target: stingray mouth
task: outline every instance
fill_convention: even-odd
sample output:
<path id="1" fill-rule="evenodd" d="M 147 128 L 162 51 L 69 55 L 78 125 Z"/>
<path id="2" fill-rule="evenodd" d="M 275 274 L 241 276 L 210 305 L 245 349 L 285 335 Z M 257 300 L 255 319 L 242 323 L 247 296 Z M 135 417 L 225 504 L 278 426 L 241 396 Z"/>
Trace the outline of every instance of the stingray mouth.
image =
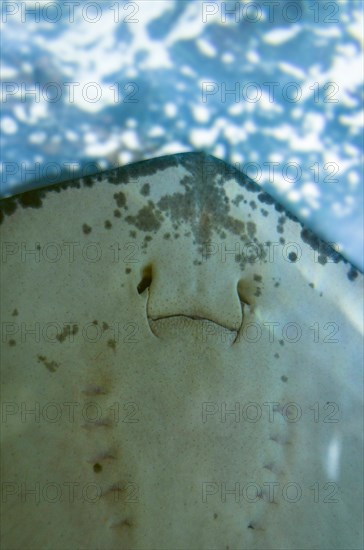
<path id="1" fill-rule="evenodd" d="M 220 323 L 216 321 L 202 316 L 196 315 L 180 314 L 176 313 L 157 317 L 147 316 L 148 321 L 151 332 L 157 337 L 162 337 L 168 334 L 172 334 L 176 335 L 188 332 L 193 334 L 200 340 L 205 342 L 217 337 L 234 344 L 237 339 L 239 333 L 240 327 L 234 328 Z"/>

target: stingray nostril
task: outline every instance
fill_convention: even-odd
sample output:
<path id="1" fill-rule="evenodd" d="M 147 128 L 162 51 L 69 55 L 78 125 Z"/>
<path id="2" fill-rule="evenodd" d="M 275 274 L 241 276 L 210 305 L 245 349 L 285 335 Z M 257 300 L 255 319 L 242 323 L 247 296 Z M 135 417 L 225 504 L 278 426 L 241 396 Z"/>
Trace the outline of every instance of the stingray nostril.
<path id="1" fill-rule="evenodd" d="M 248 305 L 250 308 L 252 304 L 250 297 L 249 298 L 250 292 L 249 288 L 245 280 L 242 280 L 242 279 L 238 281 L 237 287 L 237 291 L 239 299 L 242 305 Z"/>
<path id="2" fill-rule="evenodd" d="M 149 266 L 145 266 L 142 272 L 142 278 L 137 287 L 138 294 L 142 294 L 145 290 L 145 289 L 150 287 L 152 280 L 152 265 L 147 265 Z"/>

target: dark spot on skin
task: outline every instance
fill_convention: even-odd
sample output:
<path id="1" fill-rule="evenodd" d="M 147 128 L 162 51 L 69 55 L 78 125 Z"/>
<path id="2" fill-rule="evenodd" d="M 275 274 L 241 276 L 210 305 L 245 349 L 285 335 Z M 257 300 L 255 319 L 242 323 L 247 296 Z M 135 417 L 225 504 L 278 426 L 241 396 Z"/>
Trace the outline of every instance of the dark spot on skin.
<path id="1" fill-rule="evenodd" d="M 93 325 L 97 325 L 98 323 L 97 319 L 96 321 L 95 319 L 92 323 Z"/>
<path id="2" fill-rule="evenodd" d="M 286 217 L 284 216 L 280 216 L 278 219 L 278 224 L 283 225 L 286 221 Z"/>
<path id="3" fill-rule="evenodd" d="M 283 382 L 287 382 L 288 380 L 287 376 L 283 375 L 281 377 L 281 381 Z"/>
<path id="4" fill-rule="evenodd" d="M 275 286 L 276 288 L 280 286 L 280 284 L 281 283 L 277 282 L 274 284 L 274 288 Z"/>
<path id="5" fill-rule="evenodd" d="M 150 192 L 150 185 L 151 184 L 147 183 L 146 184 L 145 183 L 141 189 L 141 194 L 144 196 L 149 196 Z"/>
<path id="6" fill-rule="evenodd" d="M 318 238 L 312 231 L 304 227 L 301 232 L 301 237 L 303 241 L 311 247 L 311 248 L 319 253 L 319 256 L 318 260 L 321 265 L 325 265 L 328 257 L 335 263 L 342 261 L 347 262 L 340 254 L 336 251 L 327 243 Z"/>
<path id="7" fill-rule="evenodd" d="M 1 202 L 1 207 L 0 214 L 1 212 L 0 222 L 2 222 L 4 218 L 4 214 L 9 216 L 13 214 L 16 210 L 17 206 L 17 204 L 16 200 L 11 197 L 2 201 Z"/>
<path id="8" fill-rule="evenodd" d="M 48 361 L 46 357 L 42 355 L 38 355 L 37 358 L 38 358 L 38 362 L 42 362 L 45 366 L 50 372 L 55 372 L 59 366 L 59 365 L 57 362 L 53 361 Z"/>
<path id="9" fill-rule="evenodd" d="M 217 519 L 218 515 L 217 513 L 213 513 L 215 514 L 213 515 L 214 519 Z"/>
<path id="10" fill-rule="evenodd" d="M 109 325 L 105 322 L 103 322 L 102 325 L 102 330 L 105 331 L 109 328 Z"/>
<path id="11" fill-rule="evenodd" d="M 279 358 L 279 354 L 277 353 L 275 353 L 274 356 L 277 360 Z"/>
<path id="12" fill-rule="evenodd" d="M 309 283 L 309 285 L 313 290 L 314 286 L 314 283 Z"/>
<path id="13" fill-rule="evenodd" d="M 119 167 L 119 168 L 111 170 L 107 172 L 106 173 L 107 181 L 111 184 L 115 185 L 124 184 L 128 182 L 128 178 L 126 173 L 122 171 L 122 167 Z"/>
<path id="14" fill-rule="evenodd" d="M 89 175 L 83 178 L 83 184 L 87 187 L 92 187 L 94 183 L 93 177 Z"/>
<path id="15" fill-rule="evenodd" d="M 131 273 L 132 270 L 130 268 L 126 268 L 125 271 L 126 275 L 127 274 Z"/>
<path id="16" fill-rule="evenodd" d="M 244 201 L 244 196 L 240 194 L 236 196 L 235 199 L 232 200 L 232 202 L 235 206 L 239 206 L 239 204 L 243 199 Z"/>
<path id="17" fill-rule="evenodd" d="M 41 194 L 36 190 L 32 191 L 26 192 L 21 195 L 20 194 L 18 199 L 21 206 L 25 208 L 29 207 L 34 208 L 41 208 L 43 203 L 42 202 Z"/>
<path id="18" fill-rule="evenodd" d="M 323 295 L 323 293 L 321 291 L 319 295 L 321 298 Z"/>
<path id="19" fill-rule="evenodd" d="M 269 214 L 270 213 L 266 210 L 262 208 L 261 211 L 262 215 L 265 217 L 267 217 Z"/>
<path id="20" fill-rule="evenodd" d="M 259 297 L 261 295 L 261 291 L 259 287 L 257 287 L 255 291 L 254 296 Z"/>
<path id="21" fill-rule="evenodd" d="M 40 250 L 41 248 L 40 244 L 38 243 L 36 247 L 37 250 Z"/>
<path id="22" fill-rule="evenodd" d="M 257 207 L 256 203 L 254 202 L 256 201 L 250 201 L 249 205 L 250 205 L 253 210 L 255 210 Z"/>
<path id="23" fill-rule="evenodd" d="M 82 226 L 83 233 L 87 235 L 88 234 L 92 231 L 92 228 L 88 225 L 84 223 Z"/>
<path id="24" fill-rule="evenodd" d="M 163 237 L 165 238 L 163 239 L 169 239 L 170 237 L 170 233 L 165 233 Z"/>
<path id="25" fill-rule="evenodd" d="M 288 256 L 289 260 L 292 262 L 296 262 L 297 260 L 297 254 L 294 252 L 290 252 Z"/>
<path id="26" fill-rule="evenodd" d="M 116 209 L 114 211 L 114 217 L 119 218 L 121 217 L 121 213 L 120 210 Z"/>
<path id="27" fill-rule="evenodd" d="M 95 463 L 93 466 L 93 471 L 96 473 L 98 473 L 102 471 L 102 465 L 98 463 Z"/>
<path id="28" fill-rule="evenodd" d="M 10 346 L 12 347 L 16 345 L 16 341 L 14 339 L 10 339 L 9 342 L 9 346 Z"/>
<path id="29" fill-rule="evenodd" d="M 252 222 L 248 222 L 247 225 L 247 231 L 250 238 L 253 238 L 256 232 L 256 224 Z"/>
<path id="30" fill-rule="evenodd" d="M 127 223 L 135 225 L 139 229 L 143 231 L 155 231 L 159 229 L 164 219 L 160 211 L 156 209 L 153 202 L 149 201 L 147 206 L 141 208 L 136 216 L 127 216 L 126 219 Z"/>
<path id="31" fill-rule="evenodd" d="M 282 346 L 284 346 L 284 341 L 283 340 L 279 340 L 279 344 Z"/>
<path id="32" fill-rule="evenodd" d="M 106 220 L 104 224 L 105 228 L 107 229 L 111 229 L 112 225 L 110 221 L 108 220 Z"/>
<path id="33" fill-rule="evenodd" d="M 126 198 L 124 193 L 122 192 L 118 192 L 120 193 L 115 193 L 113 196 L 115 200 L 118 207 L 121 208 L 125 208 L 126 204 Z"/>
<path id="34" fill-rule="evenodd" d="M 268 204 L 272 204 L 276 201 L 270 195 L 264 192 L 261 192 L 258 196 L 258 200 L 263 203 Z"/>
<path id="35" fill-rule="evenodd" d="M 107 343 L 108 347 L 109 347 L 115 351 L 116 347 L 116 343 L 115 339 L 109 339 Z"/>
<path id="36" fill-rule="evenodd" d="M 247 527 L 250 529 L 255 529 L 255 528 L 252 522 L 250 522 Z"/>
<path id="37" fill-rule="evenodd" d="M 180 233 L 175 233 L 174 236 L 175 239 L 178 239 L 180 235 L 178 234 Z"/>
<path id="38" fill-rule="evenodd" d="M 256 274 L 254 274 L 253 279 L 258 282 L 261 282 L 262 281 L 262 277 L 260 275 Z"/>
<path id="39" fill-rule="evenodd" d="M 152 236 L 148 235 L 147 234 L 144 238 L 145 241 L 150 242 L 152 240 Z"/>
<path id="40" fill-rule="evenodd" d="M 67 337 L 77 334 L 78 330 L 78 326 L 75 324 L 73 324 L 71 329 L 70 325 L 66 325 L 63 330 L 61 334 L 57 334 L 56 337 L 58 340 L 58 341 L 62 343 Z"/>
<path id="41" fill-rule="evenodd" d="M 276 227 L 278 233 L 283 234 L 284 230 L 282 225 L 277 225 L 277 229 Z"/>
<path id="42" fill-rule="evenodd" d="M 132 229 L 129 233 L 129 236 L 132 238 L 136 238 L 137 234 L 137 232 L 133 230 Z"/>
<path id="43" fill-rule="evenodd" d="M 14 309 L 12 313 L 12 316 L 17 316 L 18 314 L 18 310 L 16 309 Z"/>
<path id="44" fill-rule="evenodd" d="M 351 267 L 347 275 L 347 276 L 350 281 L 354 281 L 358 276 L 358 271 L 352 267 Z"/>
<path id="45" fill-rule="evenodd" d="M 284 245 L 285 243 L 285 239 L 282 237 L 281 236 L 279 240 L 280 244 Z"/>

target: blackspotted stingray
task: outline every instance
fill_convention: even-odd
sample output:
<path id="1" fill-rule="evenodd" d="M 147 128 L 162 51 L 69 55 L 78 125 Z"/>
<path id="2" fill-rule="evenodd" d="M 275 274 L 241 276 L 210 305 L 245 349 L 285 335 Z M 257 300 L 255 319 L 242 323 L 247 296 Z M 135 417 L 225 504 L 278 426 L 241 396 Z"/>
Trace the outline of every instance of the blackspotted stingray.
<path id="1" fill-rule="evenodd" d="M 184 153 L 145 161 L 65 183 L 20 194 L 2 201 L 1 321 L 2 331 L 1 381 L 2 385 L 2 544 L 5 549 L 296 549 L 359 548 L 362 542 L 362 340 L 363 276 L 332 247 L 323 242 L 245 175 L 216 158 L 200 153 Z"/>

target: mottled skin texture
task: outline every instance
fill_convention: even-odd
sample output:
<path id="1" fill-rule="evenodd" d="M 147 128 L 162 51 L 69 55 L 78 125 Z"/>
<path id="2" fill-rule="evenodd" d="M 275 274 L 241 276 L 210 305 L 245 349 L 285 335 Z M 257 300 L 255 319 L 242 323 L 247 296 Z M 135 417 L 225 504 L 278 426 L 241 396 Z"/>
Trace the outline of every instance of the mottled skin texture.
<path id="1" fill-rule="evenodd" d="M 360 393 L 362 349 L 362 275 L 240 172 L 211 156 L 190 153 L 154 159 L 72 182 L 27 193 L 2 201 L 2 298 L 2 400 L 4 404 L 2 427 L 3 541 L 5 548 L 200 549 L 271 548 L 359 548 L 361 539 L 361 488 L 362 398 Z"/>

